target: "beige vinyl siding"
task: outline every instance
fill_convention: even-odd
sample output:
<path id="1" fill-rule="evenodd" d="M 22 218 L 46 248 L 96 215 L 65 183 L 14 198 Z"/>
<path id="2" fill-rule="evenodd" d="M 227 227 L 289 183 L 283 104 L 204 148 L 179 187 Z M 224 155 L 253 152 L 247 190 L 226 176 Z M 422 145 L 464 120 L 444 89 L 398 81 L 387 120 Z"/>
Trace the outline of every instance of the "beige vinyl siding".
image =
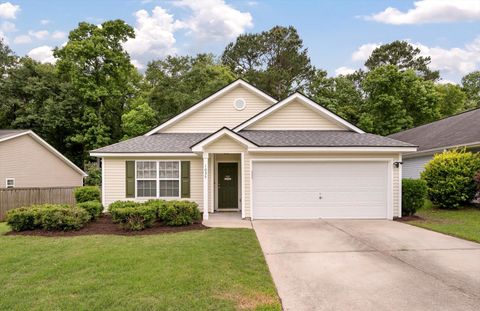
<path id="1" fill-rule="evenodd" d="M 161 131 L 164 133 L 211 133 L 225 126 L 230 128 L 234 127 L 257 114 L 272 105 L 264 99 L 243 87 L 239 86 L 226 94 L 205 105 L 182 119 Z M 233 105 L 234 99 L 243 98 L 246 102 L 246 108 L 240 111 L 236 110 Z"/>
<path id="2" fill-rule="evenodd" d="M 245 204 L 246 212 L 246 217 L 251 217 L 251 195 L 250 190 L 251 190 L 250 160 L 261 159 L 291 159 L 328 158 L 336 159 L 341 158 L 391 158 L 393 162 L 399 160 L 399 154 L 364 153 L 274 153 L 276 154 L 268 153 L 250 153 L 245 155 L 246 163 L 247 161 L 249 175 L 244 176 L 249 176 L 245 181 L 246 185 L 245 185 L 246 190 L 245 194 L 246 200 Z M 392 188 L 393 192 L 392 196 L 393 216 L 396 217 L 402 216 L 400 214 L 400 190 L 399 168 L 393 167 L 393 183 Z M 247 185 L 248 180 L 248 187 Z"/>
<path id="3" fill-rule="evenodd" d="M 6 178 L 15 178 L 15 187 L 60 187 L 83 186 L 83 176 L 77 171 L 67 164 L 60 158 L 28 135 L 23 135 L 0 143 L 0 188 L 5 188 Z"/>
<path id="4" fill-rule="evenodd" d="M 125 193 L 126 188 L 125 181 L 126 180 L 125 171 L 126 161 L 132 161 L 139 160 L 146 161 L 150 160 L 154 161 L 161 160 L 167 160 L 190 161 L 191 165 L 190 183 L 190 191 L 191 197 L 184 200 L 191 200 L 196 202 L 201 210 L 203 209 L 203 198 L 202 161 L 201 157 L 183 157 L 179 158 L 165 157 L 155 157 L 151 158 L 103 158 L 104 181 L 105 182 L 104 189 L 105 193 L 104 198 L 106 207 L 113 202 L 119 200 L 133 200 L 141 202 L 149 199 L 141 198 L 126 198 Z"/>
<path id="5" fill-rule="evenodd" d="M 346 127 L 321 115 L 320 111 L 316 111 L 297 100 L 290 103 L 249 126 L 245 129 L 252 130 L 346 130 Z"/>

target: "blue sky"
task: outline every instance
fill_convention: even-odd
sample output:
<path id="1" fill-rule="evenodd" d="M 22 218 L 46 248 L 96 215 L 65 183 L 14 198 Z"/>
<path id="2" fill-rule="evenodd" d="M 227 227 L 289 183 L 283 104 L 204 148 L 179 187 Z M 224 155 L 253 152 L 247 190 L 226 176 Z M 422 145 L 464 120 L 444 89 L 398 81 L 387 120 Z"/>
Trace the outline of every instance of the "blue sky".
<path id="1" fill-rule="evenodd" d="M 63 44 L 67 39 L 68 32 L 82 21 L 98 24 L 109 19 L 121 18 L 136 28 L 137 38 L 125 45 L 136 65 L 141 68 L 150 60 L 163 57 L 168 54 L 192 54 L 203 52 L 221 53 L 225 45 L 241 33 L 267 30 L 275 25 L 292 25 L 296 27 L 315 66 L 325 69 L 332 75 L 348 72 L 361 67 L 365 59 L 376 45 L 399 39 L 404 39 L 421 48 L 423 54 L 432 56 L 432 67 L 440 70 L 445 82 L 458 82 L 465 73 L 480 69 L 480 0 L 432 0 L 402 1 L 358 0 L 320 1 L 184 0 L 163 1 L 159 0 L 96 0 L 71 1 L 12 0 L 8 2 L 0 0 L 0 15 L 1 35 L 18 55 L 29 55 L 37 60 L 54 62 L 50 48 Z"/>

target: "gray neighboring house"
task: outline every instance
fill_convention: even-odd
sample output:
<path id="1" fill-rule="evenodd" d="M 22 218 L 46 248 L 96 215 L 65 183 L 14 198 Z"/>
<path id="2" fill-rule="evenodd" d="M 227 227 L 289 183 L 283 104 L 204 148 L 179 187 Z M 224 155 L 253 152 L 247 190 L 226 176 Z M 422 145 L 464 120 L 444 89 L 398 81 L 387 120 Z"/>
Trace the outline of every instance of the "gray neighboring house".
<path id="1" fill-rule="evenodd" d="M 62 187 L 74 187 L 83 185 L 83 178 L 88 175 L 31 130 L 9 130 L 0 130 L 0 188 L 22 188 L 37 187 L 41 188 Z"/>
<path id="2" fill-rule="evenodd" d="M 470 110 L 447 118 L 387 136 L 391 138 L 419 146 L 417 152 L 408 153 L 403 155 L 403 171 L 402 169 L 403 178 L 419 178 L 421 173 L 424 169 L 425 164 L 432 159 L 434 154 L 443 152 L 445 150 L 461 147 L 466 147 L 468 151 L 480 152 L 480 108 Z"/>

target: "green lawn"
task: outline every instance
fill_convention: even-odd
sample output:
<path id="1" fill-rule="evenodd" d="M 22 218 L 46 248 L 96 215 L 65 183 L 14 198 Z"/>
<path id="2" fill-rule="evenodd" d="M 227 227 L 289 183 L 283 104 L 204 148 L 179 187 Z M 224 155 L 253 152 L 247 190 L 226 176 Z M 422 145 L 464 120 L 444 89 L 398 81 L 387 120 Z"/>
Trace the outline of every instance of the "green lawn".
<path id="1" fill-rule="evenodd" d="M 214 229 L 159 235 L 127 237 L 123 236 L 91 236 L 54 238 L 46 237 L 3 236 L 9 229 L 5 223 L 0 223 L 0 310 L 281 310 L 281 306 L 254 231 L 247 229 Z"/>
<path id="2" fill-rule="evenodd" d="M 458 210 L 443 210 L 434 208 L 430 202 L 428 201 L 422 209 L 418 210 L 416 214 L 425 220 L 419 220 L 409 221 L 410 224 L 443 233 L 455 236 L 480 243 L 480 209 L 476 208 L 466 208 Z"/>

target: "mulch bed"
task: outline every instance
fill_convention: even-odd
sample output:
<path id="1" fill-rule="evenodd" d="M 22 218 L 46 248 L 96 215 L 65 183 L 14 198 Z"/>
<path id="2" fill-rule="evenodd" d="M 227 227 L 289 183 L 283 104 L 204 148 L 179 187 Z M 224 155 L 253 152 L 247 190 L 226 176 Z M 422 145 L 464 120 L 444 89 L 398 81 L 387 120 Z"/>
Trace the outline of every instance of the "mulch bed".
<path id="1" fill-rule="evenodd" d="M 204 230 L 210 228 L 200 223 L 196 223 L 191 225 L 174 227 L 166 226 L 158 222 L 157 222 L 150 228 L 140 231 L 128 231 L 124 229 L 118 224 L 114 224 L 110 215 L 106 214 L 107 215 L 102 215 L 95 221 L 89 223 L 84 227 L 77 231 L 46 231 L 41 229 L 15 232 L 17 231 L 10 231 L 4 235 L 40 236 L 51 237 L 59 237 L 63 236 L 67 237 L 74 236 L 99 235 L 121 235 L 125 236 L 148 235 L 152 235 L 197 230 Z"/>
<path id="2" fill-rule="evenodd" d="M 407 216 L 399 218 L 400 217 L 395 217 L 394 220 L 397 221 L 402 222 L 406 222 L 416 220 L 425 220 L 425 219 L 421 217 L 416 215 L 411 215 L 413 216 Z"/>

